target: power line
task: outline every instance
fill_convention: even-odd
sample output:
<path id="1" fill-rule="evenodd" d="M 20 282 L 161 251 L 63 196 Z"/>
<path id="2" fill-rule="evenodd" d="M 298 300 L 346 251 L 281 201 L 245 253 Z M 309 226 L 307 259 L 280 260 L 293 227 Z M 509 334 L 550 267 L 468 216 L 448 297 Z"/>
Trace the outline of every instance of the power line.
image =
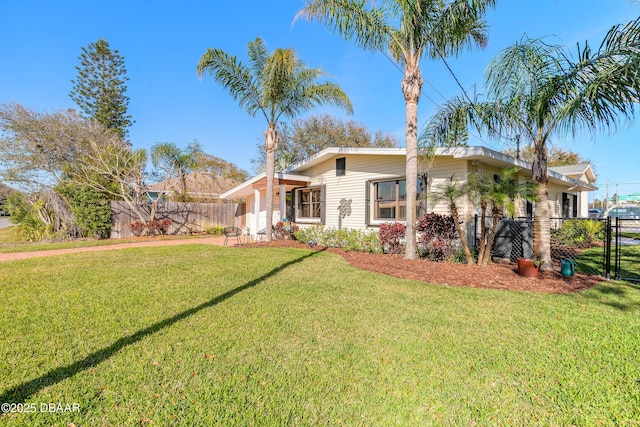
<path id="1" fill-rule="evenodd" d="M 440 54 L 441 58 L 454 78 L 456 82 L 462 89 L 468 101 L 472 104 L 473 103 L 469 98 L 464 89 L 461 85 L 456 75 L 443 58 Z M 469 134 L 479 140 L 483 144 L 492 148 L 498 150 L 498 147 L 486 141 L 482 137 L 470 131 L 469 130 Z M 392 63 L 397 70 L 404 76 L 405 74 L 404 70 L 385 52 L 381 51 L 387 60 Z M 431 98 L 425 91 L 421 86 L 421 95 L 423 95 L 437 107 L 435 108 L 440 108 L 441 105 Z M 427 80 L 423 79 L 428 85 L 446 101 L 448 99 L 439 91 Z M 502 141 L 499 141 L 506 146 L 508 146 L 508 144 Z M 507 139 L 509 138 L 504 137 L 501 134 L 500 136 Z"/>

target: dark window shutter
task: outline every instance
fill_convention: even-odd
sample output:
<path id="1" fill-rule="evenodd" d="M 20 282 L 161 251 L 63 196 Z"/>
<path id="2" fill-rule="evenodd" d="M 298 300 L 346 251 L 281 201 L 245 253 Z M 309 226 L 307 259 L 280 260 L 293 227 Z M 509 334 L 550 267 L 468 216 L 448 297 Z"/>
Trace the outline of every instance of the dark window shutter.
<path id="1" fill-rule="evenodd" d="M 533 216 L 533 203 L 530 201 L 526 201 L 526 217 L 528 218 L 532 218 Z"/>
<path id="2" fill-rule="evenodd" d="M 572 204 L 573 202 L 572 208 L 573 218 L 577 218 L 578 216 L 578 210 L 577 195 L 572 195 Z"/>
<path id="3" fill-rule="evenodd" d="M 326 223 L 326 185 L 322 185 L 321 187 L 320 198 L 321 208 L 320 206 L 321 212 L 321 223 L 324 224 Z"/>
<path id="4" fill-rule="evenodd" d="M 296 204 L 296 198 L 297 188 L 293 188 L 291 191 L 291 196 L 292 212 L 291 221 L 295 223 L 296 217 L 296 215 L 298 208 Z"/>
<path id="5" fill-rule="evenodd" d="M 370 193 L 371 181 L 366 181 L 365 184 L 365 225 L 370 225 Z"/>
<path id="6" fill-rule="evenodd" d="M 568 218 L 570 214 L 569 211 L 569 199 L 568 194 L 563 192 L 562 195 L 562 207 L 561 216 L 564 218 Z"/>

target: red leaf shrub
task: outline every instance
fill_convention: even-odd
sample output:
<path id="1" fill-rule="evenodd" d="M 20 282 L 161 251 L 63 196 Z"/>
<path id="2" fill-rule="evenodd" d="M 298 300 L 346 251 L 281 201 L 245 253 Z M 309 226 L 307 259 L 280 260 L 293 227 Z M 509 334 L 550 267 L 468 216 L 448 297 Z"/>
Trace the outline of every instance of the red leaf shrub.
<path id="1" fill-rule="evenodd" d="M 453 242 L 458 237 L 453 217 L 434 213 L 429 213 L 420 218 L 416 224 L 416 230 L 418 233 L 419 251 L 420 257 L 426 257 L 434 261 L 443 261 L 448 259 L 454 251 Z"/>
<path id="2" fill-rule="evenodd" d="M 131 231 L 134 235 L 138 237 L 142 235 L 147 227 L 147 226 L 144 222 L 140 221 L 134 221 L 134 222 L 130 224 Z"/>
<path id="3" fill-rule="evenodd" d="M 379 234 L 384 253 L 402 254 L 405 244 L 405 238 L 406 228 L 404 224 L 396 222 L 392 223 L 384 223 L 380 225 Z"/>
<path id="4" fill-rule="evenodd" d="M 162 235 L 166 235 L 170 226 L 172 223 L 172 219 L 164 219 L 162 220 L 154 220 L 147 222 L 147 226 L 150 235 L 160 234 Z"/>
<path id="5" fill-rule="evenodd" d="M 298 231 L 299 227 L 294 223 L 290 221 L 285 218 L 277 223 L 274 228 L 274 235 L 275 239 L 280 240 L 295 240 L 295 235 L 294 233 Z"/>

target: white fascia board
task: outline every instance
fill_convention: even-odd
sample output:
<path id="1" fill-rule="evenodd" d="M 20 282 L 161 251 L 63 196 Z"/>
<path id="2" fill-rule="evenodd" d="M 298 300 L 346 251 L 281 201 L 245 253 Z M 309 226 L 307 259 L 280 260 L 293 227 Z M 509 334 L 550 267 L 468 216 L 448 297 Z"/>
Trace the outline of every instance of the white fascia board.
<path id="1" fill-rule="evenodd" d="M 253 184 L 261 180 L 266 178 L 266 173 L 262 173 L 250 179 L 220 195 L 220 199 L 237 199 L 246 197 L 253 194 Z M 273 174 L 275 179 L 286 180 L 291 180 L 307 182 L 311 182 L 311 177 L 303 175 L 280 173 Z"/>
<path id="2" fill-rule="evenodd" d="M 362 155 L 397 155 L 406 156 L 406 150 L 404 147 L 376 148 L 343 147 L 329 147 L 305 159 L 290 166 L 287 170 L 287 173 L 304 170 L 338 155 L 347 155 L 351 154 Z"/>

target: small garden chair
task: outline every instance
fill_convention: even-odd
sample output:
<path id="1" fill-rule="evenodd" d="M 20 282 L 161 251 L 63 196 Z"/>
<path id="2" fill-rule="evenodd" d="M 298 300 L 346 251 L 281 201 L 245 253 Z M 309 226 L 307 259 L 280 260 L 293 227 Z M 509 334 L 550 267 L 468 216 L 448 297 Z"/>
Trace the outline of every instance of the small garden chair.
<path id="1" fill-rule="evenodd" d="M 237 239 L 238 245 L 241 245 L 240 236 L 242 235 L 242 231 L 240 228 L 236 227 L 225 227 L 224 232 L 225 237 L 224 244 L 226 246 L 228 242 L 229 237 L 236 237 Z"/>

